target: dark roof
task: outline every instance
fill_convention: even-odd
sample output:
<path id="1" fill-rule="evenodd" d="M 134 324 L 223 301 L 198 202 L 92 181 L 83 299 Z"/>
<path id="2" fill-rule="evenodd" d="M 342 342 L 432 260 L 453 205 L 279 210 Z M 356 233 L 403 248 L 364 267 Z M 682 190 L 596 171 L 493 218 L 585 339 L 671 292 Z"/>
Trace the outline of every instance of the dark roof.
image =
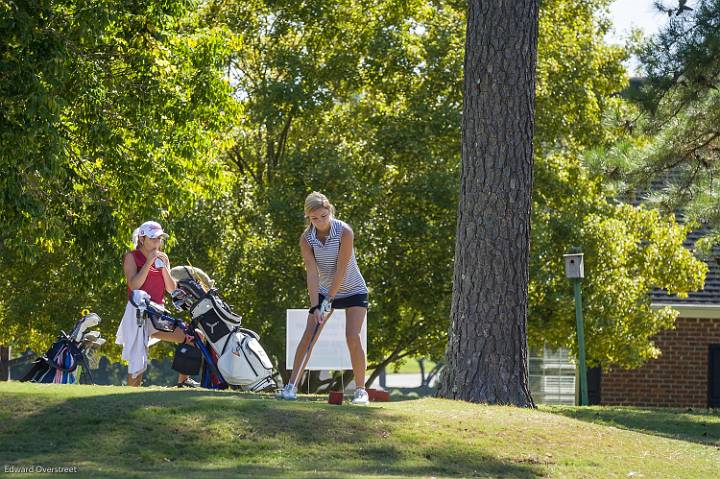
<path id="1" fill-rule="evenodd" d="M 703 291 L 689 293 L 687 298 L 678 298 L 677 295 L 669 295 L 663 290 L 655 288 L 650 294 L 652 303 L 659 304 L 712 305 L 720 305 L 720 266 L 718 266 L 717 259 L 720 258 L 717 249 L 714 248 L 712 258 L 706 262 L 709 267 L 705 282 Z M 684 244 L 687 249 L 692 249 L 696 241 L 703 237 L 709 232 L 709 228 L 703 228 L 689 233 Z"/>
<path id="2" fill-rule="evenodd" d="M 711 305 L 720 305 L 720 267 L 718 261 L 720 261 L 720 248 L 714 246 L 710 258 L 704 258 L 708 268 L 703 290 L 689 293 L 687 298 L 679 298 L 675 295 L 668 295 L 666 291 L 658 288 L 653 289 L 650 294 L 652 303 L 657 304 Z M 646 191 L 629 191 L 619 199 L 635 206 L 642 204 L 648 197 L 650 192 L 658 192 L 668 187 L 669 183 L 682 183 L 683 177 L 678 168 L 666 172 L 651 181 Z M 704 227 L 689 233 L 683 244 L 688 249 L 692 251 L 696 242 L 710 232 L 710 227 Z M 684 219 L 681 211 L 675 211 L 676 220 L 682 223 Z"/>

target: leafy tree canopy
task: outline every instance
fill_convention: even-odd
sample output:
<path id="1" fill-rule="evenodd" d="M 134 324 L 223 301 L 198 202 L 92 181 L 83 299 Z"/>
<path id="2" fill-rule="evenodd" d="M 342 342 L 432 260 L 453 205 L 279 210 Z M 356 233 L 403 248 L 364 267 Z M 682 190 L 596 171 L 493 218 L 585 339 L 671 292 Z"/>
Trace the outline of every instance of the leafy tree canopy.
<path id="1" fill-rule="evenodd" d="M 0 78 L 2 176 L 0 183 L 5 294 L 0 305 L 1 341 L 22 345 L 47 345 L 70 311 L 89 305 L 112 320 L 121 314 L 124 295 L 120 258 L 133 227 L 150 216 L 161 220 L 173 236 L 168 251 L 175 265 L 189 260 L 213 275 L 227 300 L 245 317 L 245 324 L 263 334 L 263 345 L 278 359 L 284 358 L 284 308 L 307 305 L 303 267 L 297 245 L 303 227 L 302 200 L 312 189 L 324 191 L 355 230 L 358 261 L 371 289 L 369 360 L 375 366 L 413 355 L 442 356 L 448 323 L 457 200 L 465 5 L 460 2 L 382 1 L 369 4 L 355 0 L 295 2 L 254 0 L 240 2 L 164 3 L 162 7 L 129 3 L 87 7 L 79 2 L 46 2 L 32 8 L 3 3 L 0 32 L 10 40 L 0 56 L 6 76 Z M 617 95 L 626 82 L 621 64 L 625 51 L 603 44 L 605 1 L 549 0 L 541 6 L 537 99 L 536 161 L 532 239 L 530 339 L 533 344 L 574 345 L 574 324 L 570 284 L 564 278 L 561 255 L 577 245 L 586 251 L 589 349 L 592 361 L 633 365 L 656 353 L 647 337 L 672 323 L 670 312 L 651 312 L 647 293 L 652 284 L 681 292 L 700 287 L 703 268 L 677 243 L 684 233 L 670 218 L 610 202 L 603 178 L 590 175 L 579 160 L 589 149 L 608 146 L 627 137 L 624 121 L 634 110 Z M 658 265 L 671 260 L 674 275 L 658 273 Z M 116 322 L 109 320 L 104 333 L 113 334 Z"/>
<path id="2" fill-rule="evenodd" d="M 130 232 L 145 219 L 154 218 L 163 221 L 176 216 L 224 183 L 224 174 L 216 157 L 226 146 L 225 134 L 237 110 L 222 70 L 228 55 L 225 29 L 200 27 L 197 5 L 192 2 L 92 2 L 68 1 L 0 2 L 0 72 L 0 195 L 3 204 L 0 213 L 1 268 L 4 294 L 0 302 L 1 342 L 35 345 L 47 343 L 58 328 L 73 323 L 82 307 L 90 307 L 108 320 L 116 319 L 124 298 L 120 255 L 129 248 Z"/>
<path id="3" fill-rule="evenodd" d="M 235 226 L 250 218 L 245 226 L 231 230 L 221 244 L 234 244 L 229 262 L 218 257 L 215 269 L 222 272 L 224 282 L 275 351 L 284 350 L 283 307 L 306 304 L 302 264 L 296 248 L 301 228 L 301 204 L 306 193 L 319 188 L 337 203 L 340 215 L 355 227 L 359 261 L 372 289 L 370 364 L 380 365 L 407 355 L 441 355 L 447 327 L 454 241 L 459 152 L 464 4 L 411 2 L 375 4 L 376 10 L 364 11 L 351 1 L 329 7 L 304 9 L 294 4 L 241 4 L 213 17 L 228 24 L 243 41 L 234 58 L 237 70 L 236 93 L 247 114 L 228 162 L 238 177 Z M 660 278 L 641 258 L 661 264 L 672 258 L 683 275 L 662 277 L 662 285 L 675 292 L 701 288 L 703 267 L 677 243 L 663 238 L 684 236 L 673 220 L 609 202 L 601 178 L 592 177 L 581 165 L 579 157 L 587 149 L 610 145 L 628 136 L 623 122 L 634 110 L 617 95 L 627 83 L 621 62 L 628 53 L 602 43 L 607 24 L 602 15 L 608 2 L 553 2 L 544 2 L 541 11 L 537 98 L 537 149 L 533 228 L 532 301 L 530 331 L 533 345 L 573 346 L 575 337 L 571 289 L 563 274 L 562 257 L 573 245 L 587 248 L 590 301 L 597 304 L 599 320 L 617 325 L 613 328 L 589 326 L 588 333 L 598 346 L 590 351 L 595 361 L 633 365 L 657 353 L 648 338 L 662 328 L 672 326 L 672 313 L 651 311 L 647 294 Z M 624 248 L 619 257 L 593 256 L 593 251 L 608 251 L 613 237 L 604 230 L 612 226 L 628 230 L 636 248 Z M 631 278 L 638 285 L 622 300 L 615 296 Z M 600 306 L 606 299 L 617 304 L 615 308 Z"/>
<path id="4" fill-rule="evenodd" d="M 660 33 L 646 40 L 638 49 L 644 75 L 627 94 L 640 108 L 639 113 L 625 124 L 639 134 L 634 141 L 621 143 L 601 157 L 595 158 L 593 168 L 618 181 L 618 188 L 639 191 L 662 211 L 669 213 L 681 210 L 688 221 L 696 221 L 713 231 L 696 246 L 704 254 L 709 253 L 711 247 L 719 241 L 718 230 L 720 226 L 720 201 L 718 184 L 720 137 L 717 126 L 719 118 L 720 98 L 718 91 L 720 68 L 720 3 L 716 0 L 700 0 L 689 9 L 685 2 L 657 3 L 660 10 L 668 13 L 668 20 Z"/>

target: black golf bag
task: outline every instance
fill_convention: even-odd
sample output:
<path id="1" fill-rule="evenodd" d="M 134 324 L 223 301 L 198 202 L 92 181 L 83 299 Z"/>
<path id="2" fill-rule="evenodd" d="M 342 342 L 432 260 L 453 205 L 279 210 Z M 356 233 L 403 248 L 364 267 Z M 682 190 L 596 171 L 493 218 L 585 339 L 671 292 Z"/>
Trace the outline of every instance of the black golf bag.
<path id="1" fill-rule="evenodd" d="M 91 312 L 78 321 L 69 335 L 62 330 L 57 340 L 44 355 L 37 358 L 32 364 L 31 369 L 19 380 L 23 382 L 31 382 L 65 384 L 79 383 L 83 373 L 85 373 L 90 383 L 94 383 L 91 368 L 97 368 L 97 360 L 96 351 L 105 343 L 105 339 L 100 337 L 99 331 L 85 331 L 90 328 L 100 323 L 100 317 Z"/>

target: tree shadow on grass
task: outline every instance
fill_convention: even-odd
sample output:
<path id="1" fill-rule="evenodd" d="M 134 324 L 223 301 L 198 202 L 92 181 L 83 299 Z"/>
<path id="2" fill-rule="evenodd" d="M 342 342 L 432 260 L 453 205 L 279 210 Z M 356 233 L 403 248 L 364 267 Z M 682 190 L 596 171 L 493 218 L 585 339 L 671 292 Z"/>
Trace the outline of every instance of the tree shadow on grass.
<path id="1" fill-rule="evenodd" d="M 450 441 L 439 449 L 430 441 L 426 444 L 397 439 L 404 426 L 401 415 L 385 414 L 382 409 L 327 405 L 312 397 L 294 402 L 281 402 L 265 396 L 209 391 L 142 390 L 135 392 L 55 399 L 48 395 L 35 397 L 26 393 L 4 393 L 0 396 L 6 413 L 8 404 L 18 404 L 15 413 L 3 414 L 0 430 L 0 465 L 78 466 L 81 477 L 204 477 L 414 477 L 421 476 L 534 478 L 545 474 L 545 470 L 536 464 L 518 463 L 501 459 L 459 439 Z"/>
<path id="2" fill-rule="evenodd" d="M 542 408 L 553 413 L 588 422 L 641 432 L 653 435 L 702 444 L 720 446 L 720 412 L 704 412 L 693 409 L 674 409 L 600 406 L 596 407 L 580 408 L 557 406 L 545 406 Z"/>
<path id="3" fill-rule="evenodd" d="M 437 388 L 428 386 L 421 386 L 417 387 L 410 387 L 406 388 L 394 387 L 389 387 L 388 389 L 392 401 L 400 401 L 415 400 L 424 397 L 435 397 L 437 394 Z"/>

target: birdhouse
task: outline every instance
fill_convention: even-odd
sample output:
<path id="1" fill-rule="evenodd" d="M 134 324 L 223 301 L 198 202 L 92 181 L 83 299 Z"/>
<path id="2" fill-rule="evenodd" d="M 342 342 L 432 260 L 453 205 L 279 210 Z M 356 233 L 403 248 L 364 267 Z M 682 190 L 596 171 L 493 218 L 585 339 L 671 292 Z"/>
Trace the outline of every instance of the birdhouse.
<path id="1" fill-rule="evenodd" d="M 584 278 L 584 270 L 583 253 L 574 253 L 572 254 L 564 254 L 565 264 L 565 271 L 567 279 L 580 279 Z"/>

